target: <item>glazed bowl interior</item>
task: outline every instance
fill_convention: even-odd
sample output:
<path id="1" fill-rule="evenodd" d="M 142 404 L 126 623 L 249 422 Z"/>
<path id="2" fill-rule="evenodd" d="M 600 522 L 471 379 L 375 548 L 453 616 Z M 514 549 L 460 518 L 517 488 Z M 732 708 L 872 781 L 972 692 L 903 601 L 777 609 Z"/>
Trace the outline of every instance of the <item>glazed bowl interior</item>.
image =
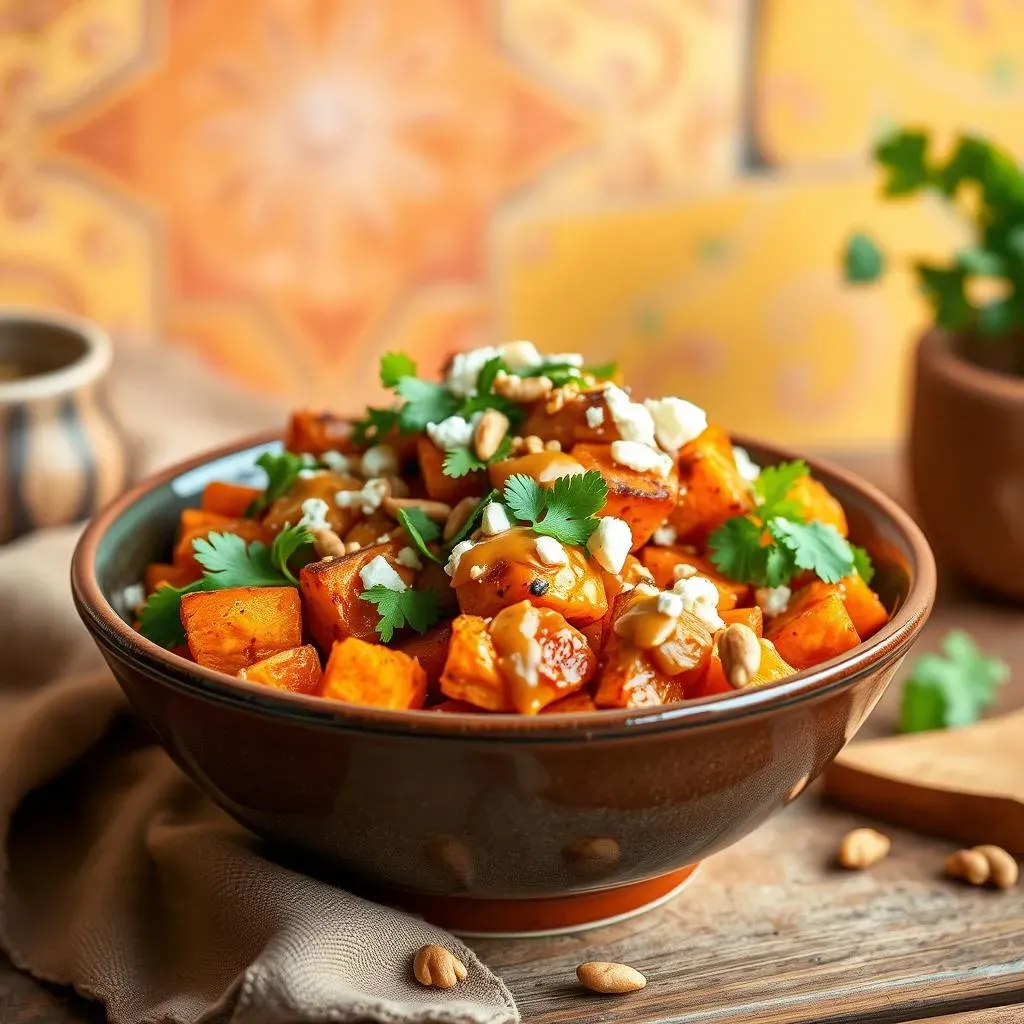
<path id="1" fill-rule="evenodd" d="M 281 449 L 276 436 L 269 434 L 178 466 L 140 485 L 100 516 L 87 531 L 76 554 L 73 581 L 79 611 L 94 634 L 144 671 L 160 673 L 178 685 L 198 689 L 210 700 L 241 701 L 272 715 L 299 715 L 361 728 L 437 734 L 466 733 L 569 737 L 575 734 L 694 724 L 751 713 L 770 703 L 799 700 L 868 672 L 904 653 L 930 611 L 935 585 L 935 567 L 929 547 L 917 527 L 895 502 L 845 471 L 810 459 L 811 470 L 845 506 L 852 540 L 868 549 L 876 566 L 874 585 L 893 617 L 874 637 L 841 657 L 763 687 L 656 708 L 544 716 L 445 714 L 352 707 L 316 697 L 278 692 L 200 667 L 152 644 L 133 630 L 124 594 L 140 582 L 147 563 L 167 560 L 182 508 L 198 505 L 204 488 L 210 481 L 225 480 L 261 486 L 264 478 L 254 461 L 262 451 Z M 794 457 L 790 453 L 738 436 L 758 464 L 771 464 Z"/>

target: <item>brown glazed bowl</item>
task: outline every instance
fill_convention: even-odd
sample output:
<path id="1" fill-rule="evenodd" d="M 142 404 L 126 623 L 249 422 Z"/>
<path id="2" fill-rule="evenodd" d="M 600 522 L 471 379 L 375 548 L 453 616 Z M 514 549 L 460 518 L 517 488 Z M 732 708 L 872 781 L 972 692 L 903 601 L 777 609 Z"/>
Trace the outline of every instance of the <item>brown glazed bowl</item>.
<path id="1" fill-rule="evenodd" d="M 254 482 L 253 459 L 273 442 L 268 437 L 196 459 L 144 482 L 101 514 L 87 529 L 74 558 L 72 580 L 77 609 L 135 709 L 186 773 L 237 820 L 341 883 L 392 899 L 460 932 L 532 932 L 573 927 L 624 915 L 666 898 L 683 883 L 697 861 L 739 840 L 799 795 L 851 738 L 879 699 L 930 612 L 935 586 L 935 566 L 925 539 L 907 515 L 887 497 L 839 469 L 812 462 L 813 470 L 845 505 L 855 540 L 869 548 L 877 565 L 876 583 L 895 615 L 878 634 L 845 656 L 770 686 L 662 708 L 551 716 L 470 715 L 378 710 L 274 691 L 206 669 L 161 649 L 134 632 L 128 622 L 122 592 L 141 579 L 147 562 L 165 557 L 182 507 L 197 503 L 205 483 L 215 479 Z M 789 458 L 788 453 L 740 439 L 763 464 Z"/>
<path id="2" fill-rule="evenodd" d="M 917 512 L 930 540 L 947 562 L 983 588 L 1015 600 L 1024 600 L 1024 378 L 976 366 L 957 355 L 955 340 L 937 329 L 922 337 L 917 349 L 909 449 L 909 461 Z"/>

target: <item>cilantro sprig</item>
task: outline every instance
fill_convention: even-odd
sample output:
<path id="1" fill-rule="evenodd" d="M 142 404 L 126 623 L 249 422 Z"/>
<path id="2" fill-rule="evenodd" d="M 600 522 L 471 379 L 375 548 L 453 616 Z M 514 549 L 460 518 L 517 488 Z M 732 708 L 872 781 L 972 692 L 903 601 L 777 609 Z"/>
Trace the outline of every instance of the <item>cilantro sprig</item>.
<path id="1" fill-rule="evenodd" d="M 1009 668 L 1001 659 L 983 654 L 968 633 L 958 630 L 947 633 L 942 645 L 943 654 L 925 653 L 916 659 L 904 684 L 900 712 L 900 731 L 907 733 L 967 725 L 977 720 L 982 711 L 995 704 L 998 688 L 1009 678 Z"/>
<path id="2" fill-rule="evenodd" d="M 503 502 L 516 519 L 530 524 L 537 533 L 550 536 L 566 544 L 579 546 L 586 544 L 599 522 L 596 515 L 605 505 L 609 490 L 600 472 L 591 470 L 584 473 L 560 477 L 549 487 L 543 487 L 535 480 L 523 474 L 513 474 L 506 482 L 503 493 Z"/>
<path id="3" fill-rule="evenodd" d="M 409 588 L 400 591 L 391 589 L 383 585 L 376 585 L 358 595 L 360 599 L 375 605 L 379 614 L 379 619 L 376 630 L 383 643 L 389 643 L 398 629 L 408 627 L 420 634 L 424 633 L 439 621 L 440 616 L 437 592 L 431 589 L 418 590 Z"/>
<path id="4" fill-rule="evenodd" d="M 787 584 L 802 570 L 811 571 L 825 582 L 833 583 L 859 570 L 867 581 L 873 572 L 867 553 L 850 545 L 831 524 L 807 520 L 800 505 L 789 497 L 794 485 L 810 472 L 803 460 L 763 468 L 753 486 L 758 503 L 752 512 L 729 519 L 709 536 L 710 559 L 722 573 L 731 579 L 759 586 L 776 587 Z"/>
<path id="5" fill-rule="evenodd" d="M 235 534 L 214 532 L 193 542 L 195 556 L 205 572 L 200 579 L 184 587 L 161 586 L 150 595 L 140 612 L 140 630 L 144 636 L 161 646 L 169 648 L 185 642 L 185 635 L 181 620 L 181 601 L 186 594 L 244 587 L 297 586 L 297 580 L 289 566 L 290 560 L 304 547 L 313 543 L 313 535 L 304 527 L 288 527 L 280 532 L 269 547 L 258 541 L 247 543 Z"/>
<path id="6" fill-rule="evenodd" d="M 279 453 L 264 452 L 256 460 L 256 465 L 264 470 L 268 479 L 268 485 L 264 492 L 252 502 L 246 512 L 247 516 L 256 516 L 278 499 L 290 491 L 302 470 L 315 468 L 318 464 L 316 458 L 310 455 L 284 451 Z"/>
<path id="7" fill-rule="evenodd" d="M 398 520 L 419 553 L 430 560 L 440 564 L 441 560 L 428 545 L 440 539 L 442 534 L 440 526 L 428 517 L 421 509 L 411 508 L 398 510 Z"/>

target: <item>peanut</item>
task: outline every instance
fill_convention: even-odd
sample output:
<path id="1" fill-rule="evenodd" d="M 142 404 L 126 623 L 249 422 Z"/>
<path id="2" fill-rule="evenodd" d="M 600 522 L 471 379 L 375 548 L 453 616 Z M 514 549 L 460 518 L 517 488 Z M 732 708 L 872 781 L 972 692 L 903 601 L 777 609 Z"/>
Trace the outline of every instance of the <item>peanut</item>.
<path id="1" fill-rule="evenodd" d="M 588 962 L 578 965 L 576 972 L 580 983 L 593 992 L 604 994 L 622 994 L 634 992 L 643 989 L 647 982 L 643 974 L 626 964 L 601 962 Z"/>
<path id="2" fill-rule="evenodd" d="M 471 497 L 465 497 L 455 505 L 444 524 L 443 533 L 444 542 L 450 541 L 464 526 L 478 505 L 478 499 Z"/>
<path id="3" fill-rule="evenodd" d="M 433 521 L 444 523 L 451 514 L 452 508 L 446 503 L 424 499 L 385 497 L 382 503 L 382 507 L 388 514 L 397 519 L 397 515 L 400 510 L 418 509 Z"/>
<path id="4" fill-rule="evenodd" d="M 346 553 L 344 540 L 331 528 L 321 528 L 313 531 L 314 541 L 314 549 L 321 559 L 328 559 L 340 557 Z"/>
<path id="5" fill-rule="evenodd" d="M 418 950 L 414 959 L 413 969 L 416 980 L 424 986 L 448 990 L 467 978 L 467 971 L 463 963 L 448 950 L 438 945 L 425 945 Z"/>
<path id="6" fill-rule="evenodd" d="M 544 376 L 524 378 L 502 372 L 497 373 L 492 389 L 499 395 L 513 401 L 525 403 L 534 402 L 546 397 L 551 393 L 553 385 L 550 379 Z"/>
<path id="7" fill-rule="evenodd" d="M 507 433 L 510 425 L 509 418 L 497 409 L 489 408 L 483 412 L 475 427 L 473 440 L 475 453 L 480 460 L 485 462 L 494 456 Z"/>
<path id="8" fill-rule="evenodd" d="M 849 870 L 862 870 L 870 867 L 879 862 L 887 856 L 891 848 L 891 841 L 888 836 L 869 828 L 859 828 L 848 833 L 842 840 L 838 853 L 839 865 Z"/>
<path id="9" fill-rule="evenodd" d="M 544 442 L 539 436 L 534 435 L 525 436 L 523 440 L 525 451 L 529 454 L 536 454 L 544 451 Z"/>
<path id="10" fill-rule="evenodd" d="M 556 440 L 548 440 L 544 446 L 545 450 L 551 452 L 562 452 L 562 445 L 560 441 Z"/>
<path id="11" fill-rule="evenodd" d="M 1002 848 L 992 845 L 983 845 L 968 849 L 961 850 L 949 856 L 945 863 L 945 870 L 948 877 L 961 879 L 974 886 L 989 884 L 997 888 L 1006 889 L 1013 888 L 1017 883 L 1019 876 L 1019 869 L 1016 859 Z"/>
<path id="12" fill-rule="evenodd" d="M 749 684 L 760 667 L 761 659 L 761 647 L 758 637 L 750 627 L 741 623 L 735 623 L 725 628 L 718 636 L 718 651 L 725 677 L 731 686 L 736 689 L 743 688 Z"/>

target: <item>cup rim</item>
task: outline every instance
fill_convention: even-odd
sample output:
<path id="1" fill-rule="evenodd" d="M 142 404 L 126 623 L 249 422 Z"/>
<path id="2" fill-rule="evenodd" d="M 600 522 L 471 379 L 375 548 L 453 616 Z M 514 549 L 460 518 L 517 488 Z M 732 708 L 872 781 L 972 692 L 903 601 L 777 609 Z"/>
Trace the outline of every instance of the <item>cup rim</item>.
<path id="1" fill-rule="evenodd" d="M 113 358 L 113 346 L 109 335 L 96 323 L 74 315 L 28 307 L 5 308 L 0 314 L 0 326 L 22 323 L 57 328 L 76 335 L 83 341 L 85 348 L 82 354 L 71 362 L 54 370 L 37 375 L 9 382 L 0 382 L 0 406 L 24 404 L 75 392 L 103 377 L 110 368 Z"/>
<path id="2" fill-rule="evenodd" d="M 144 675 L 214 702 L 243 706 L 255 712 L 315 726 L 413 736 L 451 737 L 467 740 L 506 740 L 561 742 L 651 733 L 688 727 L 720 725 L 737 718 L 773 712 L 789 704 L 818 697 L 845 686 L 886 665 L 896 665 L 918 635 L 933 605 L 936 587 L 936 568 L 932 552 L 921 530 L 895 501 L 849 471 L 812 457 L 805 459 L 816 476 L 837 482 L 862 495 L 909 549 L 912 570 L 908 594 L 887 625 L 853 651 L 766 686 L 664 706 L 554 715 L 435 713 L 427 711 L 395 711 L 330 702 L 319 697 L 276 691 L 198 665 L 152 643 L 123 620 L 100 590 L 96 570 L 98 547 L 110 526 L 143 496 L 200 467 L 245 450 L 281 441 L 280 431 L 269 431 L 177 464 L 147 478 L 103 510 L 85 529 L 72 559 L 72 592 L 79 612 L 97 643 Z M 734 440 L 778 462 L 796 457 L 790 451 L 738 435 Z"/>

